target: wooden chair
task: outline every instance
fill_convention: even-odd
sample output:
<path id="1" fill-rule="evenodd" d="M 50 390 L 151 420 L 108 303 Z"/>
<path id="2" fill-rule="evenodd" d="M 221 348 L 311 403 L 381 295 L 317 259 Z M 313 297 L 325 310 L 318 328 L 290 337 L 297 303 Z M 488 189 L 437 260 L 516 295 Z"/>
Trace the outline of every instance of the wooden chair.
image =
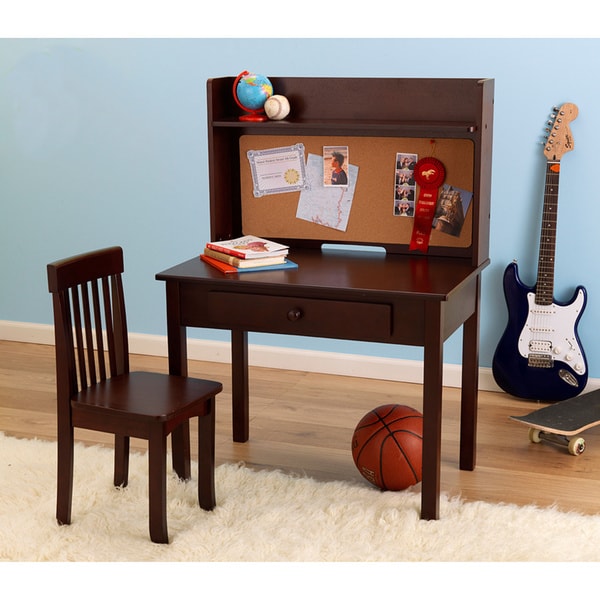
<path id="1" fill-rule="evenodd" d="M 149 372 L 130 372 L 126 317 L 121 274 L 124 270 L 123 253 L 121 247 L 111 247 L 58 261 L 47 265 L 49 290 L 52 294 L 54 311 L 58 426 L 57 521 L 62 525 L 71 524 L 75 427 L 115 434 L 114 486 L 127 486 L 128 480 L 130 436 L 148 440 L 149 480 L 149 526 L 152 542 L 168 543 L 166 504 L 166 473 L 167 435 L 172 434 L 173 468 L 181 479 L 190 479 L 190 448 L 189 419 L 198 417 L 199 440 L 198 453 L 198 495 L 200 507 L 211 511 L 215 505 L 214 471 L 215 421 L 215 397 L 223 389 L 220 382 Z"/>

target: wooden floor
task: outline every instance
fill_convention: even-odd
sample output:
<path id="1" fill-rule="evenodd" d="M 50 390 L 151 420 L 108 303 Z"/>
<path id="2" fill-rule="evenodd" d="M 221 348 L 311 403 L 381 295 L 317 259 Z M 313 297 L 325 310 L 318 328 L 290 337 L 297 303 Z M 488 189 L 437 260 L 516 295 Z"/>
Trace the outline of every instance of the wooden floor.
<path id="1" fill-rule="evenodd" d="M 243 461 L 249 467 L 275 469 L 306 474 L 320 480 L 332 479 L 364 482 L 351 459 L 350 442 L 355 425 L 366 412 L 379 405 L 390 403 L 407 404 L 421 410 L 421 387 L 417 385 L 294 371 L 250 368 L 251 406 L 250 441 L 243 445 L 231 440 L 231 386 L 229 366 L 224 364 L 190 361 L 190 374 L 223 381 L 224 389 L 217 400 L 217 433 L 216 454 L 218 463 Z M 447 388 L 444 393 L 441 491 L 467 499 L 523 504 L 556 505 L 563 509 L 592 514 L 600 511 L 600 428 L 586 432 L 587 449 L 582 456 L 570 456 L 565 449 L 545 444 L 533 444 L 528 441 L 527 428 L 509 420 L 509 415 L 524 414 L 537 407 L 534 403 L 515 399 L 501 393 L 481 392 L 479 396 L 479 414 L 477 468 L 472 472 L 458 470 L 458 428 L 460 393 L 459 389 Z M 55 439 L 54 349 L 50 346 L 0 341 L 0 429 L 10 436 Z M 167 371 L 166 358 L 132 355 L 132 369 Z M 76 438 L 87 443 L 111 443 L 111 439 L 103 434 L 78 429 Z M 145 442 L 132 439 L 132 446 L 144 450 Z"/>

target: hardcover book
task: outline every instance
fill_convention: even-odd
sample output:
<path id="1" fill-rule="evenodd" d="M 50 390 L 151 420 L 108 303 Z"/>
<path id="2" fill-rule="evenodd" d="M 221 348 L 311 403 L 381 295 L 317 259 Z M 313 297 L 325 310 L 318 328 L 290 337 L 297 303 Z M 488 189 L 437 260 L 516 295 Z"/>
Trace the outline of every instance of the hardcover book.
<path id="1" fill-rule="evenodd" d="M 256 258 L 244 259 L 224 253 L 213 250 L 205 247 L 204 254 L 215 259 L 241 269 L 278 264 L 285 262 L 285 255 L 263 256 Z"/>
<path id="2" fill-rule="evenodd" d="M 244 259 L 277 256 L 284 256 L 288 254 L 289 247 L 269 240 L 250 235 L 246 235 L 235 239 L 229 240 L 210 242 L 206 243 L 206 248 Z"/>

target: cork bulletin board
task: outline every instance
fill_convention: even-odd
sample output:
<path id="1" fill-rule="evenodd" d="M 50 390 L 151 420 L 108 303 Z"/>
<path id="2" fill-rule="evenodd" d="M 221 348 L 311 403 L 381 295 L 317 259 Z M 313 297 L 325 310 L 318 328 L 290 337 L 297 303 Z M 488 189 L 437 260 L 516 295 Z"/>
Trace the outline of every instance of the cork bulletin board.
<path id="1" fill-rule="evenodd" d="M 247 135 L 240 137 L 240 177 L 243 233 L 267 238 L 314 239 L 335 243 L 409 244 L 415 218 L 400 216 L 395 212 L 394 197 L 396 186 L 396 154 L 416 154 L 420 158 L 432 156 L 443 162 L 446 172 L 444 184 L 468 192 L 473 192 L 474 144 L 470 139 L 441 139 L 381 137 Z M 305 156 L 314 155 L 323 158 L 323 147 L 340 146 L 348 148 L 348 166 L 357 170 L 351 206 L 344 231 L 297 217 L 301 191 L 275 193 L 255 197 L 252 172 L 247 152 L 291 146 L 303 144 Z M 472 205 L 477 199 L 473 198 L 468 205 L 460 231 L 453 235 L 433 228 L 430 242 L 431 246 L 467 248 L 472 244 Z M 419 196 L 417 186 L 415 200 Z"/>

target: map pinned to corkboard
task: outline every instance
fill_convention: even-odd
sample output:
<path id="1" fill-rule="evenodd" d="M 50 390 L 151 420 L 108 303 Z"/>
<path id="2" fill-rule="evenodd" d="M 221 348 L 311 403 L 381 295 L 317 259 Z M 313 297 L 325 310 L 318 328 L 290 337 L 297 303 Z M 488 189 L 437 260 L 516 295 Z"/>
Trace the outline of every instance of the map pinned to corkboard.
<path id="1" fill-rule="evenodd" d="M 329 186 L 323 185 L 323 158 L 314 154 L 308 154 L 306 172 L 307 176 L 308 188 L 301 191 L 299 198 L 296 217 L 319 225 L 341 231 L 346 231 L 351 212 L 358 174 L 358 166 L 350 164 L 346 167 L 349 172 L 349 181 L 347 186 Z"/>

